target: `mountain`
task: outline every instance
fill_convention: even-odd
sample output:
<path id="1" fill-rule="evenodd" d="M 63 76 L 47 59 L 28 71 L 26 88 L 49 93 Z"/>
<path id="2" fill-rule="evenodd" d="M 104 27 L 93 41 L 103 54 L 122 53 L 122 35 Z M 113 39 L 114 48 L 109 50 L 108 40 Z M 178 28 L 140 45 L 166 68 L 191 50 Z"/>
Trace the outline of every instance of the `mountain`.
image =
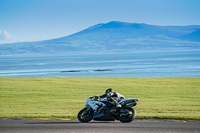
<path id="1" fill-rule="evenodd" d="M 108 23 L 103 23 L 92 26 L 84 30 L 66 37 L 42 41 L 32 42 L 26 42 L 6 44 L 0 44 L 0 55 L 21 54 L 52 54 L 72 52 L 86 52 L 91 51 L 89 52 L 104 51 L 126 51 L 141 50 L 146 49 L 144 50 L 159 49 L 200 49 L 200 25 L 182 26 L 161 26 L 151 25 L 140 23 L 129 23 L 123 22 L 113 21 Z"/>

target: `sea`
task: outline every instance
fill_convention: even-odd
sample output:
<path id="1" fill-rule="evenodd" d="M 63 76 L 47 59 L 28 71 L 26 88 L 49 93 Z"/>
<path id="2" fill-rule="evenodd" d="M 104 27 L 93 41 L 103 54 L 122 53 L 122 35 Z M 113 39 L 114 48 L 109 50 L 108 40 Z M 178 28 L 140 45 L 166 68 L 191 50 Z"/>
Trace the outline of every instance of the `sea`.
<path id="1" fill-rule="evenodd" d="M 140 51 L 124 52 L 112 52 L 80 53 L 73 53 L 50 55 L 26 55 L 0 56 L 0 77 L 200 77 L 200 50 L 192 50 L 160 51 L 144 51 Z"/>

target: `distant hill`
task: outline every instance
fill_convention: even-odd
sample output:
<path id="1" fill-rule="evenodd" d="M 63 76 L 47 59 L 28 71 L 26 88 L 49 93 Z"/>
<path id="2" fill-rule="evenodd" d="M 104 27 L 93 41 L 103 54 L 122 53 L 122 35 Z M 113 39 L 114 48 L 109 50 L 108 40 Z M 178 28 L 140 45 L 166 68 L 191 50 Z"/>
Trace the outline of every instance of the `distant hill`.
<path id="1" fill-rule="evenodd" d="M 42 41 L 32 42 L 25 42 L 6 44 L 0 44 L 0 55 L 25 54 L 52 54 L 74 52 L 86 52 L 91 51 L 89 52 L 102 51 L 129 51 L 140 50 L 163 49 L 200 49 L 200 25 L 184 26 L 161 26 L 151 25 L 140 23 L 129 23 L 123 22 L 113 21 L 108 23 L 103 23 L 92 26 L 84 30 L 66 37 Z"/>

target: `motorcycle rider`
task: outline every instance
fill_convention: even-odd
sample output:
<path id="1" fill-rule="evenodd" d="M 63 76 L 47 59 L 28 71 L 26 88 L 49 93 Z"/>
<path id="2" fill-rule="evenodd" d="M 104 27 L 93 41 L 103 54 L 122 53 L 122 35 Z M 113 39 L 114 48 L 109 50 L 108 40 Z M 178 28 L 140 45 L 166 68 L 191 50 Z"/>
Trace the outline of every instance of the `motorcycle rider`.
<path id="1" fill-rule="evenodd" d="M 120 107 L 120 104 L 118 102 L 122 100 L 123 98 L 124 100 L 124 96 L 118 93 L 114 92 L 112 88 L 107 89 L 105 92 L 106 93 L 99 97 L 102 98 L 107 98 L 108 101 L 116 107 Z"/>
<path id="2" fill-rule="evenodd" d="M 94 95 L 93 100 L 97 100 L 103 98 L 107 98 L 107 101 L 115 108 L 121 107 L 121 106 L 118 102 L 125 98 L 124 96 L 118 93 L 114 92 L 112 88 L 107 89 L 105 92 L 106 93 L 100 96 L 95 96 Z M 100 110 L 104 107 L 101 106 L 99 106 L 97 110 Z"/>

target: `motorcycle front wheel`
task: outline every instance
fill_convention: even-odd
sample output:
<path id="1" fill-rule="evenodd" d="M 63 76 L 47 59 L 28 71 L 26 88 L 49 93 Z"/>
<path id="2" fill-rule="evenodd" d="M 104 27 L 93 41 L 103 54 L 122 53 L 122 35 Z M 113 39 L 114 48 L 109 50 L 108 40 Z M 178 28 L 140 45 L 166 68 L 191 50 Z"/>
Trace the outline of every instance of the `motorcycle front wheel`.
<path id="1" fill-rule="evenodd" d="M 134 117 L 135 119 L 136 112 L 133 108 L 129 107 L 125 107 L 121 109 L 120 110 L 120 114 L 117 118 L 120 122 L 127 123 L 133 121 Z"/>
<path id="2" fill-rule="evenodd" d="M 85 108 L 81 110 L 78 114 L 78 116 L 77 116 L 79 121 L 82 122 L 88 122 L 92 120 L 93 118 L 93 111 L 91 108 L 88 112 L 87 109 L 88 108 Z"/>

